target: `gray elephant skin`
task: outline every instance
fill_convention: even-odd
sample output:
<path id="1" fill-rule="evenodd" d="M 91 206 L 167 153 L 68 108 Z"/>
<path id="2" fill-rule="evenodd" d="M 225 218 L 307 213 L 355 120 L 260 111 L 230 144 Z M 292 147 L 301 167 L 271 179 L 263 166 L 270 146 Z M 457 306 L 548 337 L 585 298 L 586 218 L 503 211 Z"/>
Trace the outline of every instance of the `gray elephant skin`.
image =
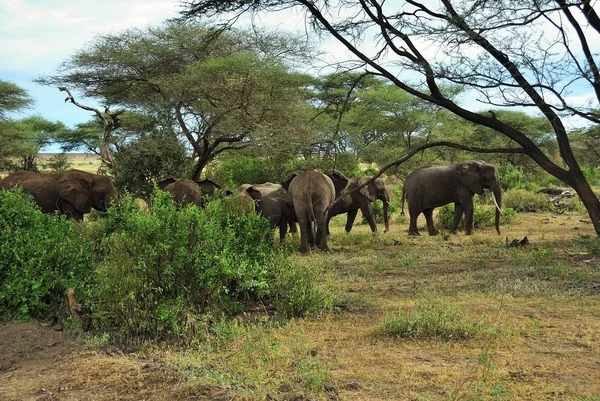
<path id="1" fill-rule="evenodd" d="M 188 179 L 177 179 L 170 177 L 161 181 L 157 184 L 160 189 L 170 193 L 177 204 L 184 206 L 190 203 L 202 207 L 205 201 L 204 196 L 225 196 L 232 195 L 232 192 L 224 189 L 222 187 L 211 180 L 205 179 L 199 181 L 195 181 Z"/>
<path id="2" fill-rule="evenodd" d="M 358 211 L 359 209 L 366 219 L 373 233 L 377 233 L 377 226 L 375 222 L 371 206 L 371 203 L 379 199 L 383 201 L 383 208 L 385 232 L 389 231 L 389 206 L 390 198 L 389 193 L 383 180 L 378 178 L 358 190 L 345 195 L 332 206 L 328 213 L 328 226 L 331 218 L 340 214 L 347 213 L 347 218 L 345 230 L 348 234 L 351 230 Z M 345 192 L 351 191 L 371 180 L 372 176 L 365 176 L 347 179 L 340 172 L 334 171 L 325 172 L 332 180 L 336 189 L 336 196 L 340 196 Z M 337 188 L 345 182 L 348 182 L 344 190 L 339 192 Z"/>
<path id="3" fill-rule="evenodd" d="M 57 211 L 66 216 L 78 220 L 82 220 L 84 214 L 89 213 L 92 208 L 105 212 L 111 203 L 117 200 L 117 192 L 108 176 L 96 174 L 74 169 L 69 169 L 62 173 L 55 173 L 45 174 L 25 171 L 11 174 L 0 182 L 0 188 L 5 189 L 20 187 L 27 193 L 31 194 L 44 213 L 52 213 Z"/>
<path id="4" fill-rule="evenodd" d="M 496 231 L 500 233 L 499 224 L 500 220 L 502 195 L 497 166 L 480 161 L 466 161 L 448 166 L 428 166 L 417 169 L 410 173 L 405 180 L 402 197 L 402 213 L 404 213 L 404 202 L 406 198 L 410 217 L 409 235 L 419 235 L 417 227 L 417 218 L 422 212 L 426 218 L 429 235 L 436 235 L 440 232 L 434 226 L 432 215 L 434 208 L 451 203 L 456 204 L 450 233 L 456 233 L 463 212 L 465 216 L 465 231 L 467 235 L 472 234 L 474 209 L 473 200 L 474 194 L 482 195 L 484 189 L 491 190 L 496 206 L 495 223 Z"/>
<path id="5" fill-rule="evenodd" d="M 162 190 L 170 193 L 173 199 L 178 205 L 184 206 L 192 204 L 202 208 L 203 202 L 203 195 L 198 186 L 193 180 L 185 179 L 176 180 L 172 178 L 169 178 L 158 183 L 158 187 Z"/>
<path id="6" fill-rule="evenodd" d="M 301 243 L 300 252 L 304 253 L 308 252 L 310 248 L 315 246 L 324 251 L 328 251 L 327 238 L 327 214 L 334 201 L 336 192 L 335 187 L 331 179 L 320 171 L 316 170 L 309 171 L 297 171 L 289 175 L 282 183 L 283 188 L 289 192 L 300 228 L 301 236 Z M 316 234 L 314 227 L 316 224 Z"/>
<path id="7" fill-rule="evenodd" d="M 279 184 L 267 182 L 262 184 L 245 184 L 241 187 L 250 187 L 260 192 L 261 196 L 260 200 L 258 200 L 256 210 L 262 215 L 268 219 L 271 227 L 275 227 L 279 228 L 280 242 L 284 240 L 289 226 L 290 232 L 294 233 L 297 231 L 295 222 L 297 221 L 292 200 L 288 192 Z"/>

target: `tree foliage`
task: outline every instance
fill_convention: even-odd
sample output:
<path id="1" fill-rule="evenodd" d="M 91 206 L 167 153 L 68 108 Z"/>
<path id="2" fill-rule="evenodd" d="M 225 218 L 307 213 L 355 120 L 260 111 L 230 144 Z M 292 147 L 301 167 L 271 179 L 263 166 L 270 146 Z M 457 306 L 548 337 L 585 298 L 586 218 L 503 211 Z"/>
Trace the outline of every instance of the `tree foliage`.
<path id="1" fill-rule="evenodd" d="M 135 29 L 99 37 L 62 64 L 57 74 L 39 80 L 44 84 L 67 86 L 79 90 L 86 96 L 148 116 L 156 121 L 160 130 L 171 130 L 189 147 L 195 165 L 190 177 L 197 180 L 207 164 L 222 152 L 242 149 L 253 143 L 268 145 L 283 142 L 285 136 L 301 135 L 307 119 L 303 113 L 308 107 L 304 100 L 304 86 L 308 78 L 291 71 L 291 59 L 298 59 L 309 53 L 306 45 L 290 37 L 276 34 L 217 29 L 195 22 L 186 23 L 170 22 L 160 26 L 143 30 Z"/>
<path id="2" fill-rule="evenodd" d="M 0 122 L 5 121 L 9 119 L 8 113 L 19 111 L 32 105 L 33 101 L 28 94 L 26 90 L 11 82 L 0 80 Z"/>

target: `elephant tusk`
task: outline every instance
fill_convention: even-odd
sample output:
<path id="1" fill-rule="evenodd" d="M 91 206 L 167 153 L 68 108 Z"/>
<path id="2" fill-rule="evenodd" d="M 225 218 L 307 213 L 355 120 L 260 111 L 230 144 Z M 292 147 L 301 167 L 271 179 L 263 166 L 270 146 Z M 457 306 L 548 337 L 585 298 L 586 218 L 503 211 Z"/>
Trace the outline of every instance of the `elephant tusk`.
<path id="1" fill-rule="evenodd" d="M 491 195 L 494 203 L 496 207 L 500 214 L 503 214 L 503 212 L 499 206 L 497 202 L 493 191 L 491 191 Z"/>

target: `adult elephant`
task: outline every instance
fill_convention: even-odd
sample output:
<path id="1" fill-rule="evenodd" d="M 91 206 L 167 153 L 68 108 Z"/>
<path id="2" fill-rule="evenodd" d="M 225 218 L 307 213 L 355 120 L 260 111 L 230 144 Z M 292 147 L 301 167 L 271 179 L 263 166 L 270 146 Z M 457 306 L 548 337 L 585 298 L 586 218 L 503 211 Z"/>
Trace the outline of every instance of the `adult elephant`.
<path id="1" fill-rule="evenodd" d="M 340 214 L 347 213 L 347 218 L 345 230 L 348 234 L 351 230 L 359 208 L 363 215 L 367 220 L 373 233 L 377 232 L 377 228 L 370 203 L 379 199 L 383 201 L 383 208 L 385 232 L 389 231 L 389 207 L 390 197 L 385 184 L 381 179 L 377 178 L 358 190 L 345 195 L 329 209 L 327 223 L 329 227 L 329 222 L 332 217 Z M 332 180 L 336 188 L 336 196 L 344 195 L 337 189 L 346 182 L 345 192 L 349 192 L 366 183 L 373 178 L 369 176 L 365 176 L 347 179 L 340 172 L 334 171 L 325 172 Z"/>
<path id="2" fill-rule="evenodd" d="M 318 170 L 312 170 L 310 171 L 297 171 L 289 175 L 282 183 L 283 188 L 289 192 L 297 219 L 300 226 L 301 236 L 301 243 L 300 252 L 304 253 L 308 251 L 311 247 L 316 245 L 321 251 L 328 251 L 327 238 L 327 213 L 334 200 L 336 192 L 335 186 L 329 177 Z M 316 223 L 316 235 L 313 227 Z"/>
<path id="3" fill-rule="evenodd" d="M 198 186 L 193 180 L 187 179 L 183 179 L 177 180 L 171 177 L 158 182 L 158 187 L 162 190 L 170 193 L 174 201 L 178 204 L 182 206 L 193 204 L 201 208 L 203 204 L 203 195 Z"/>
<path id="4" fill-rule="evenodd" d="M 89 213 L 92 208 L 105 212 L 111 203 L 117 200 L 117 192 L 108 176 L 91 173 L 75 169 L 69 169 L 62 173 L 54 173 L 46 174 L 31 172 L 19 172 L 11 174 L 0 182 L 0 188 L 6 189 L 21 187 L 23 191 L 32 195 L 43 213 L 52 213 L 56 211 L 76 220 L 82 220 L 84 214 Z"/>
<path id="5" fill-rule="evenodd" d="M 496 231 L 500 233 L 499 225 L 501 210 L 501 201 L 502 195 L 497 166 L 480 161 L 466 161 L 455 165 L 445 166 L 432 166 L 422 167 L 410 173 L 405 180 L 402 197 L 402 215 L 404 211 L 404 200 L 408 201 L 408 207 L 410 216 L 409 235 L 419 235 L 417 228 L 417 218 L 421 212 L 425 215 L 430 236 L 436 235 L 440 232 L 434 226 L 432 215 L 434 208 L 454 202 L 455 206 L 453 221 L 450 232 L 455 233 L 464 212 L 465 218 L 465 230 L 467 235 L 472 234 L 474 209 L 473 200 L 474 194 L 482 195 L 484 189 L 490 190 L 496 207 L 495 222 Z"/>

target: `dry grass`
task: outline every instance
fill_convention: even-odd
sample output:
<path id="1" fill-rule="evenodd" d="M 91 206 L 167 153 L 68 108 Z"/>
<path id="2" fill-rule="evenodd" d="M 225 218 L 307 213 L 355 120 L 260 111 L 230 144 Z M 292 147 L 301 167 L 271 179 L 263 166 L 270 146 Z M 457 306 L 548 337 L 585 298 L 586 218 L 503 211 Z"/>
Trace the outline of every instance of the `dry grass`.
<path id="1" fill-rule="evenodd" d="M 187 349 L 148 349 L 136 354 L 110 356 L 100 352 L 79 351 L 72 364 L 73 369 L 57 378 L 71 387 L 60 399 L 72 399 L 69 394 L 88 399 L 151 399 L 288 400 L 305 398 L 347 400 L 600 400 L 600 246 L 586 215 L 521 214 L 518 223 L 504 227 L 501 237 L 492 229 L 476 231 L 474 235 L 407 237 L 407 223 L 395 220 L 389 233 L 372 236 L 367 225 L 355 226 L 351 234 L 343 232 L 344 219 L 336 218 L 332 222 L 331 253 L 293 254 L 291 260 L 323 266 L 323 279 L 337 295 L 335 310 L 322 316 L 277 323 L 264 316 L 219 323 L 213 329 L 211 341 L 194 344 Z M 391 337 L 384 329 L 385 320 L 423 310 L 431 305 L 456 307 L 467 322 L 482 322 L 482 334 L 466 340 L 411 339 Z M 504 242 L 527 235 L 531 244 L 523 248 L 507 248 Z"/>

